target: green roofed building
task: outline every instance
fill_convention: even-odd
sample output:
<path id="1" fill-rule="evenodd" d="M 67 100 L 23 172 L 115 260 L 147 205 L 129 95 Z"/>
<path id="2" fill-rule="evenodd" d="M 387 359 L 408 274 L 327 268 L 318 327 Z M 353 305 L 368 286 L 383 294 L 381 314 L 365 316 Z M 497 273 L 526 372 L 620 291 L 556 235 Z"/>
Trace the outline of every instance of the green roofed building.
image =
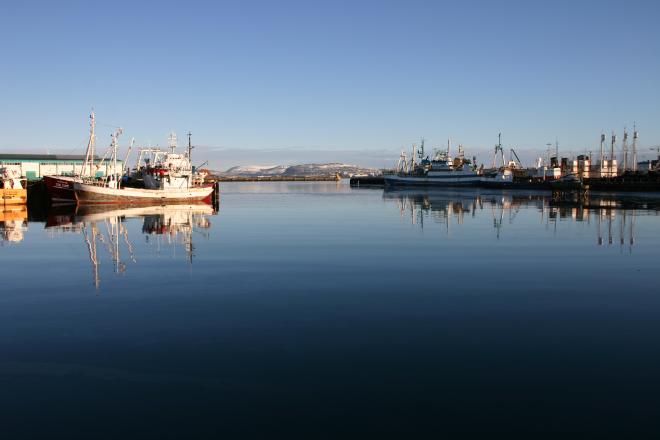
<path id="1" fill-rule="evenodd" d="M 0 168 L 14 169 L 29 180 L 36 180 L 41 178 L 46 175 L 76 175 L 81 172 L 85 158 L 84 155 L 37 154 L 24 154 L 18 153 L 4 154 L 0 153 Z M 96 166 L 96 176 L 100 177 L 105 175 L 112 174 L 112 169 L 113 165 L 107 158 L 101 165 L 101 159 L 97 155 L 93 161 Z M 122 161 L 117 160 L 117 172 L 121 173 L 122 167 Z"/>

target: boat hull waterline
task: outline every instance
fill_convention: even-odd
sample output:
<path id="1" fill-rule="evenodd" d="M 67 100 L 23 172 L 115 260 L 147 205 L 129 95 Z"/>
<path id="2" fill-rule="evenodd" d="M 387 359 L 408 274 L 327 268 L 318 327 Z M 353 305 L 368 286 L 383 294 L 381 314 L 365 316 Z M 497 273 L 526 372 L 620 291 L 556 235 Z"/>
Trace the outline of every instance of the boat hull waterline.
<path id="1" fill-rule="evenodd" d="M 153 189 L 131 188 L 111 188 L 75 182 L 74 185 L 75 200 L 80 204 L 147 204 L 180 202 L 193 201 L 210 202 L 214 188 L 212 186 L 161 190 Z"/>

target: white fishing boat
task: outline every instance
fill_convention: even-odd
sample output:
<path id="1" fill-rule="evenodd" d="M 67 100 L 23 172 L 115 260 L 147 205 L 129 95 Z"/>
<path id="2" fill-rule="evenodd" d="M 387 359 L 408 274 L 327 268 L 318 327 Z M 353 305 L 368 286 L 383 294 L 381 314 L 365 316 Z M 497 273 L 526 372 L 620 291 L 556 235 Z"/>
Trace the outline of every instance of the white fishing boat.
<path id="1" fill-rule="evenodd" d="M 205 184 L 195 179 L 195 174 L 190 161 L 192 147 L 189 136 L 188 152 L 184 154 L 178 154 L 174 152 L 176 148 L 176 136 L 170 136 L 170 143 L 171 153 L 166 153 L 156 163 L 150 164 L 143 169 L 144 188 L 122 186 L 122 176 L 118 174 L 112 174 L 100 179 L 85 179 L 73 181 L 73 187 L 76 201 L 80 204 L 138 204 L 204 202 L 210 202 L 214 188 L 212 184 Z M 112 152 L 111 161 L 117 161 L 118 138 L 123 132 L 119 128 L 112 136 L 111 150 Z"/>

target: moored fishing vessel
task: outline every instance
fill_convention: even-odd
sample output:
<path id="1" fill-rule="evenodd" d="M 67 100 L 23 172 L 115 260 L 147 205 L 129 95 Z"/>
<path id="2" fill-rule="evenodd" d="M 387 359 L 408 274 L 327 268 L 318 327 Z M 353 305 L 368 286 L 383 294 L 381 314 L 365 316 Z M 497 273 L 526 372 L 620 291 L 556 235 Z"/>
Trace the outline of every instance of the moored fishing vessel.
<path id="1" fill-rule="evenodd" d="M 432 161 L 425 155 L 424 144 L 423 138 L 419 150 L 414 145 L 410 160 L 406 156 L 405 152 L 402 152 L 394 172 L 383 175 L 385 185 L 436 186 L 467 186 L 480 184 L 481 176 L 469 159 L 464 158 L 462 147 L 459 146 L 459 152 L 458 157 L 452 158 L 449 153 L 450 149 L 449 141 L 446 151 L 437 151 Z M 416 155 L 421 159 L 420 164 L 415 161 Z"/>
<path id="2" fill-rule="evenodd" d="M 410 160 L 403 151 L 394 171 L 383 175 L 385 185 L 394 186 L 437 186 L 441 187 L 470 186 L 477 186 L 485 184 L 506 185 L 512 182 L 513 176 L 511 170 L 504 165 L 485 174 L 482 169 L 476 169 L 475 158 L 471 160 L 465 157 L 463 148 L 459 144 L 457 157 L 451 158 L 450 153 L 450 144 L 448 140 L 447 150 L 437 151 L 433 159 L 429 160 L 424 151 L 424 139 L 422 139 L 421 148 L 417 149 L 414 145 Z M 501 150 L 501 143 L 496 146 L 496 153 Z M 416 156 L 421 160 L 418 164 L 415 159 Z"/>
<path id="3" fill-rule="evenodd" d="M 512 186 L 514 181 L 514 173 L 520 170 L 519 164 L 512 160 L 505 162 L 500 133 L 493 158 L 493 167 L 484 171 L 483 166 L 476 168 L 476 158 L 466 159 L 462 146 L 458 145 L 458 156 L 453 158 L 450 155 L 450 144 L 448 140 L 446 150 L 437 151 L 432 161 L 424 153 L 424 138 L 419 150 L 414 145 L 410 161 L 403 151 L 394 171 L 389 173 L 383 173 L 383 179 L 386 186 L 422 186 L 445 187 L 476 186 L 503 188 Z M 416 156 L 421 160 L 418 164 L 415 160 Z M 496 164 L 501 157 L 501 165 Z M 511 149 L 511 153 L 515 155 L 515 151 Z"/>
<path id="4" fill-rule="evenodd" d="M 72 182 L 76 201 L 81 204 L 144 204 L 193 202 L 197 201 L 210 202 L 214 188 L 212 184 L 205 184 L 197 180 L 190 160 L 192 147 L 189 134 L 188 152 L 184 154 L 173 153 L 176 148 L 176 141 L 170 143 L 171 153 L 165 153 L 162 159 L 156 163 L 145 166 L 142 173 L 145 188 L 138 188 L 122 186 L 122 175 L 114 174 L 101 179 L 84 179 Z M 122 132 L 120 128 L 112 137 L 111 149 L 112 153 L 111 161 L 116 161 L 118 144 L 117 139 Z"/>
<path id="5" fill-rule="evenodd" d="M 0 170 L 0 205 L 19 205 L 27 203 L 27 179 L 17 174 L 14 170 L 3 167 Z"/>

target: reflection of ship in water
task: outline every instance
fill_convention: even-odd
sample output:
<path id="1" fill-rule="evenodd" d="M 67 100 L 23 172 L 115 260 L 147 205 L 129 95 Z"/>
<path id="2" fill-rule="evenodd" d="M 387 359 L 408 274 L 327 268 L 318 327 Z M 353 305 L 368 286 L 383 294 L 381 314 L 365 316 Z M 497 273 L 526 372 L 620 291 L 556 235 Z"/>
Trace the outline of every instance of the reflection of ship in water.
<path id="1" fill-rule="evenodd" d="M 0 245 L 2 245 L 6 242 L 14 243 L 23 241 L 24 233 L 27 229 L 28 212 L 26 205 L 6 205 L 4 206 L 0 206 Z"/>
<path id="2" fill-rule="evenodd" d="M 591 223 L 595 224 L 598 245 L 616 245 L 632 247 L 635 243 L 635 219 L 643 213 L 659 215 L 660 211 L 660 199 L 628 196 L 574 194 L 568 198 L 563 194 L 551 194 L 533 191 L 501 191 L 500 190 L 458 189 L 386 189 L 383 196 L 385 200 L 395 201 L 401 216 L 410 219 L 411 223 L 424 228 L 425 222 L 441 223 L 448 235 L 452 228 L 478 216 L 488 215 L 492 216 L 494 228 L 498 239 L 506 224 L 513 224 L 522 209 L 535 209 L 540 215 L 540 223 L 556 231 L 558 221 L 570 221 Z"/>
<path id="3" fill-rule="evenodd" d="M 192 234 L 195 229 L 200 231 L 210 229 L 210 221 L 204 214 L 208 215 L 213 214 L 213 208 L 209 205 L 198 205 L 205 208 L 204 212 L 200 211 L 193 212 L 189 210 L 171 209 L 175 205 L 167 207 L 161 212 L 145 215 L 143 223 L 142 232 L 147 234 L 147 241 L 149 241 L 149 235 L 164 238 L 168 244 L 174 244 L 179 238 L 181 244 L 185 247 L 186 253 L 190 262 L 192 262 L 194 252 L 194 248 L 192 240 Z M 207 234 L 204 235 L 208 238 Z"/>
<path id="4" fill-rule="evenodd" d="M 64 206 L 49 212 L 46 226 L 52 234 L 59 232 L 72 232 L 82 234 L 92 265 L 94 284 L 98 288 L 100 279 L 99 274 L 100 258 L 99 249 L 105 249 L 113 264 L 113 270 L 117 275 L 125 272 L 128 262 L 121 254 L 122 247 L 131 263 L 137 262 L 134 246 L 129 238 L 126 220 L 133 218 L 142 219 L 142 232 L 146 234 L 146 244 L 156 243 L 158 253 L 164 244 L 172 248 L 173 253 L 178 245 L 184 247 L 187 262 L 192 263 L 194 255 L 193 233 L 207 230 L 211 226 L 208 216 L 216 213 L 213 206 L 206 204 L 175 204 L 171 205 L 130 207 L 124 208 L 106 205 L 94 206 Z M 149 236 L 157 236 L 157 240 L 152 240 Z M 208 238 L 208 233 L 202 234 Z"/>
<path id="5" fill-rule="evenodd" d="M 425 190 L 411 189 L 385 189 L 383 198 L 395 200 L 402 216 L 409 215 L 412 223 L 424 228 L 424 222 L 430 220 L 436 223 L 443 223 L 449 233 L 452 224 L 462 225 L 468 217 L 474 218 L 478 212 L 486 210 L 492 212 L 496 228 L 500 229 L 506 213 L 511 223 L 522 205 L 534 203 L 540 204 L 543 199 L 548 198 L 541 193 L 530 192 L 524 193 L 514 193 L 488 190 L 455 188 L 453 189 L 429 189 Z"/>

